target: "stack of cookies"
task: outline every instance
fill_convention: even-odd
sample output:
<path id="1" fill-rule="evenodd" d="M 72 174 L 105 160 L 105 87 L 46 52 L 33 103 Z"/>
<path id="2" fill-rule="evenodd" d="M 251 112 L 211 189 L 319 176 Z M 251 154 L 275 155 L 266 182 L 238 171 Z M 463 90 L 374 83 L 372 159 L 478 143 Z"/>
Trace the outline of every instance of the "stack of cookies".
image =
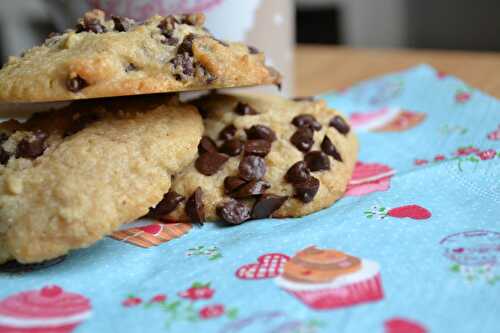
<path id="1" fill-rule="evenodd" d="M 290 100 L 272 96 L 232 95 L 215 93 L 215 89 L 282 83 L 279 73 L 265 65 L 264 55 L 253 47 L 217 40 L 203 26 L 205 17 L 201 14 L 154 17 L 142 23 L 121 17 L 106 18 L 102 11 L 96 10 L 86 14 L 72 30 L 50 36 L 43 44 L 9 60 L 0 71 L 0 101 L 8 103 L 73 101 L 67 106 L 33 114 L 26 121 L 8 120 L 0 124 L 0 264 L 14 259 L 21 263 L 38 263 L 65 255 L 69 250 L 90 246 L 123 225 L 146 215 L 162 221 L 201 223 L 205 221 L 222 221 L 228 224 L 238 224 L 254 219 L 303 216 L 329 206 L 343 195 L 353 170 L 357 152 L 357 140 L 343 117 L 320 101 L 309 99 Z M 188 102 L 180 102 L 178 91 L 207 91 L 207 95 Z"/>

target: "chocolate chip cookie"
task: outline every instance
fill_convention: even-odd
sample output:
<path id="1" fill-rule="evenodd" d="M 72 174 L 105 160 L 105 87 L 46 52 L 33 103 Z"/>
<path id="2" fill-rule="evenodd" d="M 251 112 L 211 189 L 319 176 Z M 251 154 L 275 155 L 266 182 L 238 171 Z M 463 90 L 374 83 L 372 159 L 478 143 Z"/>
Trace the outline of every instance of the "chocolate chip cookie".
<path id="1" fill-rule="evenodd" d="M 12 120 L 0 124 L 0 263 L 13 259 L 23 263 L 39 262 L 61 256 L 73 249 L 89 246 L 114 230 L 123 223 L 132 221 L 146 214 L 149 208 L 156 205 L 170 188 L 172 175 L 193 161 L 203 130 L 202 119 L 194 106 L 181 104 L 173 97 L 157 95 L 91 101 L 81 101 L 59 110 L 35 114 L 24 123 Z"/>
<path id="2" fill-rule="evenodd" d="M 342 196 L 352 174 L 357 155 L 357 139 L 343 116 L 336 111 L 328 108 L 323 101 L 306 100 L 296 101 L 277 97 L 222 95 L 212 94 L 194 102 L 199 108 L 205 119 L 205 133 L 198 147 L 198 156 L 194 163 L 175 177 L 171 188 L 159 205 L 149 213 L 151 217 L 167 220 L 201 222 L 205 220 L 222 220 L 229 224 L 238 224 L 248 220 L 272 217 L 299 217 L 326 208 Z"/>
<path id="3" fill-rule="evenodd" d="M 279 85 L 281 81 L 279 73 L 265 65 L 264 55 L 256 49 L 240 43 L 230 43 L 215 39 L 204 27 L 204 14 L 180 15 L 163 17 L 155 16 L 144 22 L 138 22 L 122 17 L 113 17 L 109 20 L 105 20 L 105 13 L 97 9 L 85 14 L 76 27 L 61 34 L 52 34 L 42 45 L 28 50 L 20 57 L 11 57 L 0 71 L 0 101 L 13 102 L 53 101 L 191 90 L 269 84 Z"/>

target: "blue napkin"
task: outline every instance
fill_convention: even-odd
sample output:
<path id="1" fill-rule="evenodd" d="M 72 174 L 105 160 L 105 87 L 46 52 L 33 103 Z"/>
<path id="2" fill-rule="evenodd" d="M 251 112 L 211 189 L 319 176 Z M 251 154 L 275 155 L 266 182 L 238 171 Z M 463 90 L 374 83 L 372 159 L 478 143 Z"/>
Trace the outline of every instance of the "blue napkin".
<path id="1" fill-rule="evenodd" d="M 343 111 L 358 132 L 361 150 L 355 174 L 346 196 L 330 208 L 300 219 L 263 220 L 229 228 L 208 224 L 202 228 L 194 227 L 183 236 L 157 246 L 146 248 L 108 238 L 90 248 L 74 252 L 63 262 L 47 269 L 23 274 L 0 274 L 0 333 L 13 332 L 13 327 L 24 327 L 25 332 L 102 332 L 216 332 L 224 333 L 270 332 L 375 332 L 396 333 L 443 332 L 500 332 L 500 102 L 453 77 L 423 65 L 409 70 L 363 82 L 346 90 L 322 95 L 329 105 Z M 358 259 L 356 271 L 345 273 L 334 282 L 302 282 L 283 275 L 284 264 L 299 254 L 319 261 L 306 274 L 319 279 L 321 270 L 329 271 L 331 258 L 345 254 Z"/>

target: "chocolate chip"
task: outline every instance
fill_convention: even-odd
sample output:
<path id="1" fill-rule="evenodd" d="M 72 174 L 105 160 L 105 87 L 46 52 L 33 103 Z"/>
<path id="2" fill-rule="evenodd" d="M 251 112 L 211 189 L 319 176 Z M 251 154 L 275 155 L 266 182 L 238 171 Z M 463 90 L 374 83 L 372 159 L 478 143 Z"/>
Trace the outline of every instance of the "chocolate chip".
<path id="1" fill-rule="evenodd" d="M 330 126 L 335 128 L 339 133 L 346 135 L 350 131 L 350 127 L 343 118 L 337 115 L 331 119 L 329 124 Z"/>
<path id="2" fill-rule="evenodd" d="M 207 136 L 203 136 L 198 146 L 198 151 L 199 155 L 201 155 L 208 152 L 217 152 L 217 146 L 215 142 L 209 137 Z"/>
<path id="3" fill-rule="evenodd" d="M 311 176 L 303 182 L 294 183 L 293 185 L 295 192 L 295 197 L 304 203 L 308 203 L 312 201 L 317 193 L 319 189 L 320 184 L 319 180 Z"/>
<path id="4" fill-rule="evenodd" d="M 126 32 L 130 30 L 133 26 L 135 23 L 135 21 L 131 19 L 124 17 L 117 16 L 113 16 L 111 17 L 114 23 L 114 30 L 118 31 L 119 32 Z"/>
<path id="5" fill-rule="evenodd" d="M 321 151 L 314 151 L 307 153 L 304 158 L 304 160 L 308 169 L 313 172 L 317 171 L 328 170 L 330 169 L 330 160 L 328 156 L 329 155 L 327 155 Z"/>
<path id="6" fill-rule="evenodd" d="M 236 134 L 237 130 L 235 126 L 231 124 L 231 125 L 226 126 L 219 134 L 219 139 L 222 140 L 229 140 L 233 138 Z"/>
<path id="7" fill-rule="evenodd" d="M 7 133 L 1 132 L 0 133 L 0 144 L 2 144 L 9 139 L 9 135 Z"/>
<path id="8" fill-rule="evenodd" d="M 287 196 L 279 196 L 271 194 L 265 194 L 259 198 L 256 202 L 253 208 L 252 213 L 252 219 L 262 219 L 270 217 L 277 210 L 285 203 L 288 198 Z"/>
<path id="9" fill-rule="evenodd" d="M 78 24 L 75 29 L 77 33 L 82 32 L 91 32 L 99 34 L 99 33 L 103 33 L 107 32 L 107 28 L 103 25 L 101 20 L 97 18 L 88 16 L 85 16 L 83 22 Z"/>
<path id="10" fill-rule="evenodd" d="M 177 52 L 178 54 L 182 54 L 186 53 L 191 56 L 193 55 L 193 49 L 192 51 L 193 45 L 193 40 L 194 40 L 196 36 L 194 34 L 191 34 L 187 35 L 179 46 Z"/>
<path id="11" fill-rule="evenodd" d="M 162 219 L 168 214 L 174 211 L 178 206 L 181 202 L 186 199 L 181 195 L 176 192 L 172 190 L 165 194 L 161 202 L 157 204 L 154 208 L 150 209 L 149 214 L 148 212 L 148 217 Z"/>
<path id="12" fill-rule="evenodd" d="M 173 37 L 164 35 L 165 38 L 161 41 L 162 43 L 170 46 L 174 46 L 178 44 L 179 41 L 178 38 Z"/>
<path id="13" fill-rule="evenodd" d="M 256 155 L 262 157 L 264 157 L 268 155 L 271 149 L 271 144 L 269 141 L 263 140 L 250 140 L 245 143 L 244 148 L 245 155 Z"/>
<path id="14" fill-rule="evenodd" d="M 127 73 L 135 71 L 138 69 L 133 63 L 129 63 L 125 69 L 126 74 Z"/>
<path id="15" fill-rule="evenodd" d="M 175 17 L 173 16 L 167 16 L 159 23 L 158 27 L 164 35 L 165 34 L 169 34 L 169 36 L 174 29 L 175 29 L 175 25 L 179 23 Z"/>
<path id="16" fill-rule="evenodd" d="M 246 181 L 245 181 L 240 178 L 236 176 L 229 176 L 224 179 L 224 190 L 225 194 L 229 194 L 229 193 L 233 192 L 242 186 L 246 184 Z"/>
<path id="17" fill-rule="evenodd" d="M 63 136 L 66 137 L 73 135 L 82 130 L 89 125 L 99 120 L 99 118 L 96 114 L 92 113 L 86 113 L 84 114 L 79 116 L 78 118 L 74 119 L 72 123 L 68 129 L 64 132 Z"/>
<path id="18" fill-rule="evenodd" d="M 231 200 L 222 204 L 217 207 L 216 211 L 218 216 L 224 221 L 230 224 L 237 225 L 249 220 L 251 216 L 251 212 L 249 207 L 243 203 L 235 200 Z"/>
<path id="19" fill-rule="evenodd" d="M 260 52 L 256 47 L 252 46 L 248 46 L 249 53 L 252 54 L 259 54 Z"/>
<path id="20" fill-rule="evenodd" d="M 244 143 L 238 139 L 232 139 L 224 142 L 220 148 L 219 147 L 219 152 L 226 154 L 230 156 L 237 156 L 242 152 Z"/>
<path id="21" fill-rule="evenodd" d="M 270 184 L 264 181 L 260 180 L 254 180 L 247 183 L 234 192 L 233 192 L 229 195 L 234 198 L 241 199 L 248 198 L 264 194 L 271 186 Z"/>
<path id="22" fill-rule="evenodd" d="M 11 156 L 8 152 L 3 149 L 3 147 L 0 147 L 0 164 L 2 165 L 6 165 L 8 162 Z"/>
<path id="23" fill-rule="evenodd" d="M 40 263 L 24 264 L 20 263 L 16 261 L 10 261 L 6 263 L 0 265 L 0 272 L 3 273 L 26 273 L 40 270 L 45 269 L 58 264 L 62 263 L 66 258 L 66 256 L 62 256 L 57 258 L 45 261 Z"/>
<path id="24" fill-rule="evenodd" d="M 322 126 L 321 125 L 316 119 L 315 117 L 309 114 L 304 114 L 302 115 L 297 116 L 292 120 L 292 124 L 299 128 L 307 127 L 313 129 L 311 130 L 317 131 L 321 130 Z"/>
<path id="25" fill-rule="evenodd" d="M 45 132 L 39 130 L 34 133 L 32 138 L 28 139 L 26 138 L 21 140 L 18 144 L 16 152 L 16 158 L 23 158 L 34 159 L 42 155 L 46 148 L 45 142 L 48 136 Z"/>
<path id="26" fill-rule="evenodd" d="M 306 101 L 308 102 L 312 102 L 316 99 L 312 96 L 308 96 L 306 97 L 298 97 L 292 98 L 293 101 L 298 102 L 302 102 Z"/>
<path id="27" fill-rule="evenodd" d="M 243 179 L 247 181 L 256 180 L 263 178 L 267 170 L 265 162 L 263 158 L 258 156 L 254 156 L 245 156 L 241 161 L 239 165 L 239 176 Z"/>
<path id="28" fill-rule="evenodd" d="M 206 152 L 198 157 L 195 163 L 195 168 L 202 174 L 206 176 L 211 176 L 218 172 L 222 165 L 227 162 L 229 156 L 215 152 Z"/>
<path id="29" fill-rule="evenodd" d="M 82 78 L 78 75 L 77 75 L 67 79 L 66 84 L 67 89 L 72 92 L 74 93 L 78 92 L 88 86 L 87 82 Z"/>
<path id="30" fill-rule="evenodd" d="M 255 109 L 248 104 L 239 102 L 236 106 L 234 110 L 234 112 L 238 114 L 243 116 L 246 115 L 257 115 L 258 113 Z"/>
<path id="31" fill-rule="evenodd" d="M 245 131 L 247 135 L 247 139 L 252 140 L 260 140 L 258 139 L 266 140 L 272 142 L 278 139 L 274 131 L 270 128 L 266 126 L 262 125 L 255 125 L 250 128 L 245 130 Z"/>
<path id="32" fill-rule="evenodd" d="M 178 73 L 178 77 L 176 77 L 177 80 L 181 80 L 183 81 L 191 77 L 193 77 L 195 69 L 193 61 L 193 58 L 191 57 L 187 54 L 183 53 L 184 54 L 178 54 L 171 62 L 171 63 L 174 67 L 174 72 Z M 179 74 L 182 73 L 182 75 Z"/>
<path id="33" fill-rule="evenodd" d="M 290 167 L 285 176 L 285 180 L 288 182 L 293 184 L 306 181 L 307 179 L 311 177 L 310 172 L 307 168 L 305 162 L 303 161 L 299 161 Z"/>
<path id="34" fill-rule="evenodd" d="M 199 186 L 192 195 L 187 199 L 185 207 L 185 211 L 187 215 L 192 223 L 197 223 L 202 225 L 205 220 L 205 214 L 203 200 L 202 202 L 203 192 Z"/>
<path id="35" fill-rule="evenodd" d="M 329 138 L 328 136 L 325 136 L 321 145 L 321 148 L 324 153 L 328 155 L 333 157 L 337 161 L 341 162 L 343 161 L 341 156 L 332 142 Z"/>
<path id="36" fill-rule="evenodd" d="M 313 132 L 310 128 L 306 127 L 302 128 L 300 128 L 294 133 L 290 139 L 290 142 L 299 150 L 303 152 L 308 152 L 312 147 L 314 143 L 314 136 Z"/>

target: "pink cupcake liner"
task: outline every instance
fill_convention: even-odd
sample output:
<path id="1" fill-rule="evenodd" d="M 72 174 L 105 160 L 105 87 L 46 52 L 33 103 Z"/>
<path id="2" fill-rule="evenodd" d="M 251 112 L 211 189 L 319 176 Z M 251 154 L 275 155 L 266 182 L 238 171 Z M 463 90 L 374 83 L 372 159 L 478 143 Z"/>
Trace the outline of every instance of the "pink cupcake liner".
<path id="1" fill-rule="evenodd" d="M 73 332 L 80 323 L 75 323 L 67 325 L 52 327 L 42 327 L 44 326 L 36 327 L 25 327 L 27 328 L 18 327 L 0 326 L 0 333 L 69 333 Z"/>

